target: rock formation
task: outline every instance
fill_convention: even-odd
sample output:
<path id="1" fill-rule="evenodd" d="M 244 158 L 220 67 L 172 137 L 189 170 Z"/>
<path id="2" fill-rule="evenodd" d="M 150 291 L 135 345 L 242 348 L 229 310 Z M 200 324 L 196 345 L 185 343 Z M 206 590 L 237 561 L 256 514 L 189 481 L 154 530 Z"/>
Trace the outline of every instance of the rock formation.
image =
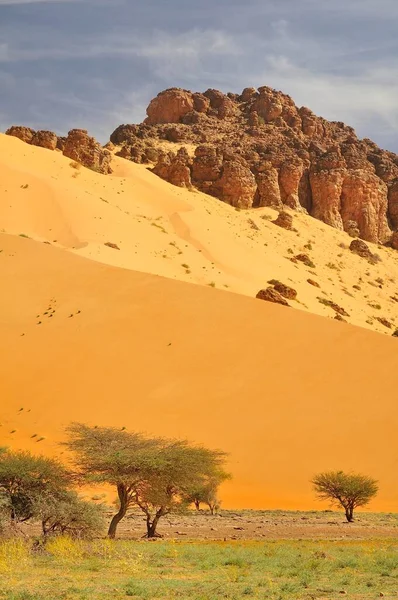
<path id="1" fill-rule="evenodd" d="M 66 156 L 99 173 L 108 174 L 112 172 L 110 165 L 112 155 L 108 150 L 103 148 L 94 138 L 89 136 L 86 130 L 76 129 L 70 131 L 67 137 L 59 137 L 53 132 L 44 130 L 36 131 L 30 128 L 21 126 L 13 126 L 6 131 L 6 135 L 17 137 L 23 141 L 32 145 L 39 146 L 51 150 L 59 149 Z M 177 181 L 176 185 L 180 185 Z"/>
<path id="2" fill-rule="evenodd" d="M 285 206 L 295 210 L 302 210 L 332 226 L 370 242 L 386 243 L 390 241 L 392 232 L 398 229 L 398 155 L 382 150 L 369 139 L 359 140 L 353 129 L 340 122 L 330 122 L 317 116 L 307 107 L 298 108 L 289 96 L 265 86 L 258 89 L 246 87 L 241 94 L 226 94 L 213 89 L 200 93 L 174 88 L 161 92 L 148 106 L 146 120 L 140 125 L 120 125 L 111 136 L 111 142 L 123 147 L 119 154 L 136 162 L 152 162 L 156 164 L 154 173 L 176 185 L 195 187 L 237 207 L 245 208 L 269 206 L 283 212 Z M 174 151 L 165 155 L 158 148 L 162 140 L 182 145 L 196 145 L 194 156 L 184 158 Z"/>
<path id="3" fill-rule="evenodd" d="M 54 132 L 41 130 L 36 132 L 32 137 L 31 144 L 37 146 L 45 148 L 51 150 L 55 150 L 57 147 L 58 138 Z"/>
<path id="4" fill-rule="evenodd" d="M 13 136 L 18 138 L 23 141 L 30 144 L 35 133 L 36 132 L 32 129 L 28 127 L 20 126 L 12 126 L 4 133 L 7 135 Z"/>
<path id="5" fill-rule="evenodd" d="M 73 160 L 99 173 L 108 174 L 112 172 L 110 165 L 112 155 L 109 151 L 102 148 L 101 146 L 94 138 L 89 136 L 86 130 L 78 129 L 74 129 L 69 132 L 63 150 L 63 154 Z"/>
<path id="6" fill-rule="evenodd" d="M 284 297 L 280 293 L 270 286 L 270 287 L 261 290 L 257 293 L 256 298 L 262 300 L 283 305 L 284 306 L 290 306 Z"/>
<path id="7" fill-rule="evenodd" d="M 15 136 L 28 143 L 62 151 L 67 156 L 100 173 L 110 173 L 111 150 L 121 157 L 139 163 L 152 164 L 155 174 L 175 185 L 188 188 L 194 187 L 238 208 L 272 207 L 281 213 L 274 224 L 293 230 L 291 215 L 285 209 L 303 211 L 333 227 L 346 231 L 351 237 L 398 248 L 398 155 L 380 148 L 369 139 L 360 140 L 352 128 L 340 122 L 330 122 L 315 115 L 308 107 L 297 107 L 289 96 L 264 85 L 258 89 L 246 87 L 240 95 L 211 89 L 202 93 L 176 88 L 166 89 L 151 101 L 147 109 L 147 117 L 142 124 L 121 124 L 111 135 L 108 147 L 103 148 L 83 130 L 75 129 L 65 139 L 46 131 L 35 131 L 27 127 L 12 126 L 6 133 Z M 167 141 L 177 150 L 165 151 Z"/>

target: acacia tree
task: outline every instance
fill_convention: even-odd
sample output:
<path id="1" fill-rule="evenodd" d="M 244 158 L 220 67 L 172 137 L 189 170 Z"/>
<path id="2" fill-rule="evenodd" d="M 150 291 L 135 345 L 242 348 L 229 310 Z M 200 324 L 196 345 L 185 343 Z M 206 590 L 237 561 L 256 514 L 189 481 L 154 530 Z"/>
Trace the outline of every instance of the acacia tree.
<path id="1" fill-rule="evenodd" d="M 157 526 L 160 518 L 170 513 L 184 510 L 192 501 L 190 495 L 192 489 L 210 489 L 212 481 L 228 478 L 229 476 L 222 467 L 227 456 L 224 452 L 191 445 L 186 441 L 165 441 L 160 448 L 156 458 L 155 467 L 148 477 L 135 486 L 134 499 L 136 504 L 145 513 L 147 530 L 146 538 L 158 537 Z"/>
<path id="2" fill-rule="evenodd" d="M 340 505 L 344 508 L 347 521 L 352 523 L 355 508 L 367 505 L 370 501 L 378 492 L 378 482 L 370 477 L 359 474 L 348 474 L 341 471 L 331 471 L 318 474 L 313 478 L 312 483 L 317 496 L 321 500 L 328 500 L 333 504 Z"/>
<path id="3" fill-rule="evenodd" d="M 226 480 L 230 478 L 229 474 L 222 470 L 221 470 L 210 477 L 201 485 L 197 485 L 187 492 L 187 499 L 190 504 L 193 504 L 198 512 L 200 509 L 200 504 L 203 503 L 208 506 L 212 515 L 214 515 L 220 507 L 220 502 L 218 498 L 218 490 L 220 485 Z"/>
<path id="4" fill-rule="evenodd" d="M 188 490 L 195 485 L 203 485 L 214 473 L 219 471 L 225 458 L 225 453 L 190 446 L 187 442 L 167 440 L 160 438 L 148 438 L 140 434 L 108 427 L 91 427 L 84 424 L 75 423 L 67 428 L 69 438 L 65 445 L 75 454 L 75 461 L 83 480 L 109 484 L 115 487 L 118 495 L 118 511 L 112 518 L 108 532 L 109 537 L 114 538 L 119 523 L 134 505 L 139 507 L 146 515 L 147 537 L 155 537 L 159 518 L 173 511 L 180 510 L 186 506 Z"/>
<path id="5" fill-rule="evenodd" d="M 0 452 L 0 495 L 4 510 L 13 525 L 28 520 L 35 516 L 35 502 L 40 498 L 47 498 L 64 490 L 70 483 L 70 475 L 62 464 L 56 460 L 40 456 L 34 456 L 28 452 L 19 451 L 15 452 L 7 450 Z"/>
<path id="6" fill-rule="evenodd" d="M 108 533 L 109 538 L 115 538 L 118 525 L 135 502 L 136 486 L 146 478 L 153 468 L 154 462 L 161 440 L 155 439 L 149 439 L 138 433 L 130 433 L 126 431 L 110 427 L 92 427 L 79 423 L 73 423 L 67 428 L 68 440 L 65 444 L 75 455 L 75 462 L 83 481 L 102 483 L 108 484 L 116 488 L 118 500 L 118 511 L 113 517 L 109 526 Z"/>

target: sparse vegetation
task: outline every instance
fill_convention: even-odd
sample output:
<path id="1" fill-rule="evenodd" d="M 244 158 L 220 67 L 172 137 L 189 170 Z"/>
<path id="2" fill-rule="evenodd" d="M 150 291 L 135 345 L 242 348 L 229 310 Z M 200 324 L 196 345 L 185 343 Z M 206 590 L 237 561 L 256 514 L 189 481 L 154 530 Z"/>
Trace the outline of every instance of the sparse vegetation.
<path id="1" fill-rule="evenodd" d="M 349 315 L 346 310 L 334 302 L 328 299 L 320 297 L 317 297 L 317 299 L 320 303 L 333 309 L 339 315 L 348 317 Z"/>
<path id="2" fill-rule="evenodd" d="M 49 542 L 43 552 L 34 552 L 28 542 L 21 540 L 7 540 L 0 544 L 0 567 L 2 583 L 0 597 L 9 600 L 82 600 L 100 598 L 116 600 L 131 598 L 138 600 L 169 600 L 173 598 L 200 600 L 252 598 L 256 600 L 306 600 L 310 598 L 339 598 L 343 596 L 364 600 L 373 600 L 378 596 L 395 597 L 397 569 L 397 544 L 393 541 L 380 542 L 312 541 L 227 542 L 215 543 L 158 542 L 154 544 L 126 541 L 97 540 L 90 542 L 60 537 Z"/>
<path id="3" fill-rule="evenodd" d="M 165 228 L 161 225 L 155 222 L 152 222 L 151 225 L 158 228 L 159 229 L 164 233 L 167 234 L 167 232 Z"/>

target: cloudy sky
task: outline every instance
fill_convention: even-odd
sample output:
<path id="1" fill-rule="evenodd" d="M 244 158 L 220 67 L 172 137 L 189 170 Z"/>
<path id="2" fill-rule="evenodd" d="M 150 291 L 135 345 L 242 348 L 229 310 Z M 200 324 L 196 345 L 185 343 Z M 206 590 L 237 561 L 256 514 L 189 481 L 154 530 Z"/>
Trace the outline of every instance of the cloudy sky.
<path id="1" fill-rule="evenodd" d="M 383 147 L 398 151 L 398 0 L 239 0 L 0 0 L 0 131 L 12 124 L 24 124 L 63 133 L 73 127 L 84 127 L 105 143 L 118 124 L 143 121 L 148 101 L 162 89 L 177 86 L 199 91 L 212 87 L 227 91 L 239 92 L 246 86 L 269 85 L 292 95 L 298 105 L 306 105 L 325 118 L 342 121 L 355 127 L 359 135 L 372 138 Z"/>

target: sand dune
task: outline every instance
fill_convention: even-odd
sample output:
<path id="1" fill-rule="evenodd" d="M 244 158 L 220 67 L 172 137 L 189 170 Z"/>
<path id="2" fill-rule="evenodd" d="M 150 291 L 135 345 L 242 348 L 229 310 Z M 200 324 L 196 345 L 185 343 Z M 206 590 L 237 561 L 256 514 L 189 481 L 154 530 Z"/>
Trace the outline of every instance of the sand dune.
<path id="1" fill-rule="evenodd" d="M 296 233 L 281 229 L 270 222 L 277 214 L 268 208 L 248 211 L 238 211 L 206 195 L 177 188 L 156 177 L 144 166 L 114 158 L 114 176 L 103 176 L 84 168 L 74 169 L 70 160 L 58 153 L 25 144 L 16 138 L 0 135 L 0 163 L 2 168 L 0 216 L 1 230 L 6 233 L 28 236 L 36 240 L 45 241 L 79 255 L 107 264 L 198 284 L 212 286 L 252 297 L 273 278 L 297 289 L 297 300 L 291 303 L 295 308 L 333 318 L 334 311 L 320 302 L 322 298 L 337 303 L 348 312 L 348 322 L 390 335 L 398 325 L 398 299 L 396 295 L 396 282 L 398 278 L 398 261 L 396 251 L 371 245 L 381 258 L 380 264 L 372 265 L 348 251 L 349 236 L 303 214 L 294 214 Z M 303 252 L 309 255 L 315 266 L 310 268 L 301 263 L 293 264 L 290 259 Z M 379 322 L 379 316 L 391 322 L 391 329 Z M 119 250 L 104 246 L 108 242 L 118 245 Z M 314 279 L 320 287 L 313 287 L 306 281 Z"/>
<path id="2" fill-rule="evenodd" d="M 198 286 L 94 262 L 55 247 L 16 236 L 0 234 L 0 264 L 2 291 L 0 297 L 0 443 L 47 453 L 60 452 L 57 443 L 67 422 L 74 420 L 184 437 L 229 451 L 234 480 L 222 489 L 225 507 L 326 508 L 314 501 L 308 480 L 318 470 L 342 468 L 365 472 L 380 480 L 380 494 L 370 508 L 396 511 L 398 500 L 396 481 L 397 457 L 396 362 L 397 340 L 357 327 L 215 289 Z"/>

